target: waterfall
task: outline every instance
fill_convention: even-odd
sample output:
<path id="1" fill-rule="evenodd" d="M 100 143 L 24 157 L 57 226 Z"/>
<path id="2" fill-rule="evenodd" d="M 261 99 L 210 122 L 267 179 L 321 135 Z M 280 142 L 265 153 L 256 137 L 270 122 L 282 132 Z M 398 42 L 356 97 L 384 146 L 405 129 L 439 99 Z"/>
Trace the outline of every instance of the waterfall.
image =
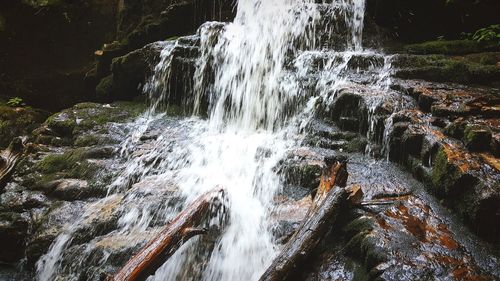
<path id="1" fill-rule="evenodd" d="M 110 193 L 125 193 L 130 204 L 123 207 L 118 232 L 128 232 L 135 228 L 146 229 L 153 216 L 162 218 L 166 222 L 180 209 L 201 194 L 217 186 L 225 187 L 228 202 L 227 221 L 220 237 L 204 262 L 200 273 L 195 277 L 189 271 L 190 257 L 200 245 L 196 239 L 182 247 L 150 280 L 257 280 L 277 254 L 279 248 L 271 231 L 274 222 L 269 218 L 274 207 L 274 197 L 283 185 L 275 169 L 288 150 L 300 143 L 301 137 L 300 131 L 312 116 L 317 97 L 340 87 L 350 76 L 346 74 L 351 58 L 363 53 L 362 38 L 364 15 L 364 0 L 345 0 L 321 3 L 311 0 L 238 0 L 236 19 L 231 23 L 206 23 L 199 29 L 200 53 L 194 77 L 192 117 L 180 121 L 178 125 L 165 125 L 163 134 L 142 154 L 134 153 L 136 144 L 149 125 L 165 117 L 159 110 L 170 94 L 169 81 L 174 50 L 178 42 L 164 42 L 160 60 L 144 89 L 150 100 L 151 108 L 134 123 L 131 135 L 123 144 L 122 157 L 128 158 L 127 167 L 110 188 Z M 130 186 L 144 178 L 151 178 L 162 183 L 173 182 L 184 199 L 178 202 L 165 202 L 161 208 L 154 209 L 146 202 L 132 203 L 141 199 Z M 311 97 L 304 88 L 302 81 L 311 68 L 309 58 L 319 53 L 331 53 L 332 57 L 314 88 L 318 93 Z M 63 234 L 42 260 L 57 261 L 69 239 L 68 234 Z M 346 33 L 342 50 L 323 50 L 332 40 L 324 34 Z M 54 261 L 44 266 L 40 262 L 38 280 L 46 280 L 46 276 L 53 276 L 58 270 Z M 208 119 L 195 116 L 200 113 L 202 100 L 208 100 Z M 179 135 L 175 144 L 166 136 Z M 338 22 L 343 22 L 347 30 L 339 29 Z"/>

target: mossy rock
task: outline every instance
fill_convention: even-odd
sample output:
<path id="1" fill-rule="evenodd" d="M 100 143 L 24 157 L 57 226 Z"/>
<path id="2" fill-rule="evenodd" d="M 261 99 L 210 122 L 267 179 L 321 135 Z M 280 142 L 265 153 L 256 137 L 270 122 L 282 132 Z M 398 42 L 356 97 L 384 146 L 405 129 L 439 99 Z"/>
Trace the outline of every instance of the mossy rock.
<path id="1" fill-rule="evenodd" d="M 495 83 L 500 80 L 500 69 L 494 64 L 484 64 L 467 59 L 467 57 L 448 57 L 440 55 L 427 55 L 425 56 L 401 56 L 396 59 L 394 65 L 399 68 L 396 72 L 395 76 L 400 78 L 409 79 L 423 79 L 428 81 L 447 82 L 454 82 L 468 84 L 476 83 L 487 84 Z"/>
<path id="2" fill-rule="evenodd" d="M 403 48 L 407 53 L 421 55 L 433 54 L 454 55 L 459 55 L 489 51 L 496 51 L 500 50 L 500 46 L 493 44 L 483 43 L 471 40 L 454 40 L 450 41 L 442 40 L 435 41 L 431 41 L 415 44 L 408 45 Z"/>
<path id="3" fill-rule="evenodd" d="M 96 166 L 87 161 L 88 157 L 87 149 L 80 148 L 79 149 L 71 150 L 62 154 L 51 154 L 46 156 L 40 161 L 35 164 L 35 170 L 41 174 L 41 183 L 48 182 L 56 179 L 63 178 L 90 179 L 99 170 Z"/>
<path id="4" fill-rule="evenodd" d="M 75 117 L 74 119 L 71 113 L 67 112 L 60 112 L 62 113 L 57 113 L 49 117 L 45 123 L 51 129 L 57 134 L 61 136 L 72 136 L 74 130 L 77 124 Z"/>
<path id="5" fill-rule="evenodd" d="M 48 115 L 46 112 L 28 107 L 11 107 L 0 104 L 0 148 L 6 148 L 14 137 L 26 135 L 31 135 L 31 132 L 41 124 Z"/>
<path id="6" fill-rule="evenodd" d="M 113 91 L 113 75 L 110 75 L 102 79 L 96 87 L 96 96 L 98 100 L 103 101 L 107 101 L 111 100 L 111 96 Z"/>
<path id="7" fill-rule="evenodd" d="M 451 197 L 447 200 L 452 200 L 451 198 L 460 196 L 465 190 L 472 190 L 477 183 L 478 179 L 474 176 L 468 173 L 462 169 L 462 166 L 458 166 L 458 163 L 453 163 L 453 159 L 449 159 L 446 148 L 441 148 L 436 155 L 432 171 L 432 183 L 436 193 L 440 196 L 444 196 Z M 456 158 L 460 156 L 452 156 Z"/>
<path id="8" fill-rule="evenodd" d="M 485 126 L 477 125 L 470 125 L 465 128 L 463 140 L 467 148 L 472 151 L 485 151 L 489 150 L 492 137 L 492 133 L 489 127 Z"/>
<path id="9" fill-rule="evenodd" d="M 368 143 L 367 139 L 366 138 L 358 137 L 359 138 L 355 138 L 348 142 L 345 148 L 347 152 L 364 152 Z"/>
<path id="10" fill-rule="evenodd" d="M 84 135 L 78 136 L 75 141 L 74 144 L 76 147 L 86 147 L 101 144 L 103 144 L 103 142 L 99 137 L 94 134 L 86 134 Z"/>
<path id="11" fill-rule="evenodd" d="M 461 139 L 464 135 L 464 131 L 466 126 L 466 122 L 462 119 L 458 119 L 448 125 L 443 129 L 443 133 L 449 136 L 457 139 Z"/>
<path id="12" fill-rule="evenodd" d="M 115 103 L 108 105 L 93 103 L 80 103 L 71 108 L 55 114 L 48 118 L 45 124 L 54 132 L 59 136 L 65 138 L 72 138 L 80 133 L 94 129 L 98 126 L 101 126 L 111 122 L 121 123 L 136 117 L 146 110 L 146 105 L 141 102 L 115 102 Z"/>

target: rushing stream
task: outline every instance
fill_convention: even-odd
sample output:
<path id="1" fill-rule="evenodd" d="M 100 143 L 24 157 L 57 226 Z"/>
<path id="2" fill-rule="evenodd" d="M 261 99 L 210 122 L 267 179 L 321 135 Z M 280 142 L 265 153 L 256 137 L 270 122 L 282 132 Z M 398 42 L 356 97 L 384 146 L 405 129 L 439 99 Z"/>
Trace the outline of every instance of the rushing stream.
<path id="1" fill-rule="evenodd" d="M 168 84 L 174 50 L 179 42 L 163 42 L 160 62 L 143 90 L 150 98 L 150 109 L 129 126 L 134 130 L 123 144 L 121 154 L 127 161 L 127 167 L 111 186 L 107 197 L 92 204 L 104 204 L 119 197 L 129 203 L 122 206 L 117 233 L 133 233 L 137 230 L 146 231 L 154 221 L 166 222 L 188 202 L 219 185 L 227 190 L 227 217 L 221 237 L 215 241 L 212 252 L 203 253 L 200 239 L 195 239 L 182 247 L 150 280 L 257 280 L 276 255 L 279 248 L 272 233 L 273 222 L 270 218 L 274 207 L 273 197 L 282 187 L 281 180 L 275 169 L 288 150 L 298 145 L 302 137 L 301 131 L 313 115 L 317 98 L 328 99 L 328 95 L 354 79 L 365 79 L 367 86 L 376 89 L 387 87 L 390 76 L 390 58 L 362 47 L 364 0 L 342 0 L 319 4 L 312 0 L 238 0 L 235 22 L 225 24 L 208 22 L 199 29 L 200 53 L 194 77 L 194 90 L 190 95 L 193 116 L 173 122 L 164 121 L 163 105 L 168 101 L 170 92 Z M 80 222 L 94 215 L 92 206 L 80 217 L 68 225 L 37 264 L 38 280 L 51 280 L 58 274 L 65 249 L 71 244 L 72 235 Z M 141 195 L 134 184 L 145 180 L 153 186 L 173 186 L 181 194 L 158 205 L 141 199 Z M 351 59 L 365 56 L 379 58 L 372 68 L 373 72 L 363 78 L 350 65 Z M 163 133 L 148 147 L 138 147 L 137 142 L 155 123 L 157 127 L 160 122 Z M 324 69 L 313 81 L 309 76 L 319 58 L 323 61 Z M 191 270 L 199 258 L 205 259 L 202 270 Z M 344 42 L 331 45 L 331 37 L 340 35 Z M 203 114 L 205 101 L 208 105 L 208 118 L 199 118 Z M 219 225 L 218 220 L 208 224 Z M 89 252 L 82 252 L 82 259 Z"/>

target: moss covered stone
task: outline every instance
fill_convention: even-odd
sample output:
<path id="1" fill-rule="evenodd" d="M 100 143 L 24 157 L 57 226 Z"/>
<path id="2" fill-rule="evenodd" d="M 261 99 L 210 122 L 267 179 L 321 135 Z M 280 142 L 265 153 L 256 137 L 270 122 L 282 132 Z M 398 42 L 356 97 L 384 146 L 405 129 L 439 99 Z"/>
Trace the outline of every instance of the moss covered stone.
<path id="1" fill-rule="evenodd" d="M 83 147 L 96 145 L 100 143 L 100 139 L 96 136 L 94 134 L 90 134 L 88 135 L 84 135 L 80 136 L 75 140 L 74 145 L 78 147 Z"/>
<path id="2" fill-rule="evenodd" d="M 62 113 L 57 113 L 49 117 L 45 123 L 47 124 L 49 128 L 53 130 L 56 133 L 62 136 L 72 136 L 74 130 L 77 124 L 76 119 L 68 112 L 60 112 Z"/>
<path id="3" fill-rule="evenodd" d="M 500 50 L 500 48 L 498 45 L 494 44 L 483 43 L 471 40 L 454 40 L 450 41 L 442 40 L 438 40 L 436 41 L 431 41 L 415 44 L 408 45 L 404 47 L 405 51 L 411 54 L 425 55 L 430 54 L 456 55 L 460 55 L 479 52 Z"/>
<path id="4" fill-rule="evenodd" d="M 457 139 L 461 139 L 463 137 L 466 124 L 466 122 L 462 119 L 458 119 L 456 120 L 445 127 L 443 131 L 446 135 L 450 136 Z"/>
<path id="5" fill-rule="evenodd" d="M 448 192 L 453 186 L 461 176 L 460 172 L 457 167 L 449 163 L 447 155 L 442 148 L 437 154 L 434 164 L 432 176 L 432 182 L 436 190 L 440 194 L 444 194 Z"/>
<path id="6" fill-rule="evenodd" d="M 82 131 L 92 129 L 97 126 L 112 122 L 124 122 L 136 117 L 146 109 L 146 104 L 139 102 L 117 102 L 109 105 L 105 105 L 96 103 L 81 103 L 74 106 L 74 107 L 53 115 L 46 120 L 46 125 L 55 132 L 61 136 L 72 136 L 79 131 Z"/>
<path id="7" fill-rule="evenodd" d="M 465 158 L 466 156 L 456 151 L 453 151 L 446 147 L 442 147 L 438 152 L 435 158 L 432 171 L 432 183 L 437 194 L 441 196 L 450 196 L 449 200 L 454 197 L 460 196 L 465 190 L 471 190 L 477 183 L 478 179 L 469 172 L 471 168 Z"/>
<path id="8" fill-rule="evenodd" d="M 345 148 L 347 152 L 364 152 L 368 143 L 367 139 L 365 138 L 360 137 L 352 139 L 348 142 Z"/>
<path id="9" fill-rule="evenodd" d="M 422 79 L 430 81 L 447 82 L 453 82 L 469 84 L 474 83 L 490 84 L 500 80 L 500 69 L 494 64 L 488 64 L 491 62 L 485 54 L 481 60 L 474 57 L 449 57 L 441 55 L 409 56 L 402 55 L 396 58 L 394 64 L 395 67 L 399 68 L 396 72 L 395 76 L 407 79 Z"/>
<path id="10" fill-rule="evenodd" d="M 25 135 L 30 135 L 32 131 L 42 123 L 48 114 L 45 112 L 28 107 L 11 107 L 4 105 L 0 104 L 0 149 L 7 147 L 11 140 L 15 137 Z"/>
<path id="11" fill-rule="evenodd" d="M 490 129 L 486 126 L 476 125 L 470 125 L 465 128 L 463 140 L 467 148 L 472 151 L 485 151 L 489 150 L 492 137 L 492 133 Z"/>
<path id="12" fill-rule="evenodd" d="M 113 75 L 109 75 L 101 80 L 99 84 L 97 85 L 96 90 L 96 95 L 98 100 L 103 101 L 109 101 L 111 98 L 112 93 L 113 89 Z"/>
<path id="13" fill-rule="evenodd" d="M 46 182 L 63 177 L 79 179 L 90 179 L 97 171 L 97 167 L 91 163 L 87 161 L 88 155 L 86 150 L 82 148 L 73 150 L 60 154 L 51 154 L 46 156 L 34 166 L 36 170 L 43 175 L 42 182 Z"/>

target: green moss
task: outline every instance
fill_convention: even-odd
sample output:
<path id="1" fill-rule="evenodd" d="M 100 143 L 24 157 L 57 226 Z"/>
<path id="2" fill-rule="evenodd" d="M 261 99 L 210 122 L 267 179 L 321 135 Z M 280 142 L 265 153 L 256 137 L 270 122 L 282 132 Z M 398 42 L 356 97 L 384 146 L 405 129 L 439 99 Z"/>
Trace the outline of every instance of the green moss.
<path id="1" fill-rule="evenodd" d="M 57 133 L 66 136 L 71 136 L 77 124 L 76 119 L 71 115 L 67 113 L 56 113 L 48 118 L 46 122 L 47 125 Z"/>
<path id="2" fill-rule="evenodd" d="M 41 124 L 46 117 L 47 114 L 45 112 L 33 109 L 29 107 L 11 107 L 3 105 L 0 105 L 0 148 L 5 148 L 10 142 L 14 137 L 25 135 L 30 135 L 33 130 Z"/>
<path id="3" fill-rule="evenodd" d="M 456 121 L 446 126 L 443 131 L 445 134 L 454 138 L 460 139 L 463 137 L 466 123 L 464 122 Z"/>
<path id="4" fill-rule="evenodd" d="M 101 80 L 99 84 L 97 85 L 96 90 L 96 95 L 98 100 L 105 101 L 110 100 L 111 98 L 112 93 L 113 89 L 113 75 L 109 75 Z"/>
<path id="5" fill-rule="evenodd" d="M 125 110 L 130 116 L 130 118 L 134 118 L 138 116 L 144 112 L 147 108 L 146 104 L 142 102 L 138 101 L 122 101 L 118 102 L 113 103 L 118 106 L 120 109 L 118 110 Z"/>
<path id="6" fill-rule="evenodd" d="M 74 145 L 78 147 L 85 147 L 99 144 L 99 138 L 92 134 L 87 134 L 89 135 L 83 135 L 77 138 L 75 141 Z"/>
<path id="7" fill-rule="evenodd" d="M 364 152 L 367 144 L 368 143 L 366 139 L 364 138 L 355 138 L 348 142 L 348 143 L 345 148 L 347 152 Z"/>
<path id="8" fill-rule="evenodd" d="M 492 137 L 492 133 L 490 129 L 486 126 L 474 125 L 470 125 L 465 128 L 463 140 L 467 148 L 472 151 L 485 151 L 489 149 Z"/>
<path id="9" fill-rule="evenodd" d="M 446 81 L 462 83 L 491 83 L 500 80 L 500 69 L 496 65 L 486 64 L 482 64 L 463 57 L 458 58 L 454 58 L 437 55 L 431 55 L 429 56 L 415 56 L 402 59 L 395 64 L 401 68 L 396 74 L 397 77 L 406 78 L 413 78 L 424 79 L 430 81 Z"/>
<path id="10" fill-rule="evenodd" d="M 447 194 L 460 178 L 461 174 L 459 170 L 456 166 L 449 163 L 447 155 L 444 149 L 440 149 L 436 156 L 433 168 L 432 175 L 432 182 L 437 193 L 441 195 Z"/>
<path id="11" fill-rule="evenodd" d="M 108 107 L 101 104 L 93 103 L 81 103 L 76 105 L 70 109 L 54 115 L 49 118 L 47 122 L 50 127 L 66 135 L 71 135 L 79 131 L 84 131 L 92 129 L 96 126 L 103 125 L 110 122 L 123 122 L 132 118 L 134 118 L 141 114 L 146 108 L 145 104 L 140 102 L 117 102 L 112 104 Z"/>
<path id="12" fill-rule="evenodd" d="M 498 49 L 498 47 L 490 44 L 481 43 L 476 41 L 470 40 L 455 40 L 451 41 L 440 40 L 436 41 L 431 41 L 415 44 L 408 45 L 404 47 L 405 51 L 411 54 L 416 54 L 420 55 L 433 54 L 456 55 L 461 55 L 465 54 L 482 52 L 486 50 L 493 50 Z"/>
<path id="13" fill-rule="evenodd" d="M 35 165 L 35 169 L 43 175 L 43 181 L 49 181 L 59 176 L 71 178 L 83 179 L 87 179 L 93 176 L 96 172 L 96 167 L 94 166 L 86 160 L 87 155 L 85 149 L 80 148 L 61 154 L 52 154 L 45 157 Z"/>

